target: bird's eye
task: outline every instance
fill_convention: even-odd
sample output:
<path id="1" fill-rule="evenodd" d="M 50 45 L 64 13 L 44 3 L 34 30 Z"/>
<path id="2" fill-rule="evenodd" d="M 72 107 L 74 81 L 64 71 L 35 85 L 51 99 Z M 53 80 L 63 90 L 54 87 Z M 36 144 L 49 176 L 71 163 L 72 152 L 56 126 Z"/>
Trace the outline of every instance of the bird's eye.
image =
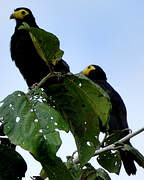
<path id="1" fill-rule="evenodd" d="M 91 66 L 88 66 L 88 68 L 89 70 Z"/>
<path id="2" fill-rule="evenodd" d="M 24 15 L 27 13 L 24 11 L 22 11 L 21 14 Z"/>

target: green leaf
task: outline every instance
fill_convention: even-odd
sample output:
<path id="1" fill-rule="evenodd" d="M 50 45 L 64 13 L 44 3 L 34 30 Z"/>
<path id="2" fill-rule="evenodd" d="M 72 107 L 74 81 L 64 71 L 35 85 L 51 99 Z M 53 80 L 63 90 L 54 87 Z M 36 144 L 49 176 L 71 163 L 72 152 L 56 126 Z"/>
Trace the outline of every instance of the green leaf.
<path id="1" fill-rule="evenodd" d="M 4 129 L 5 134 L 7 135 L 12 143 L 18 145 L 27 150 L 40 162 L 48 175 L 50 180 L 59 180 L 62 176 L 69 180 L 73 180 L 65 165 L 57 156 L 56 158 L 56 154 L 61 144 L 61 140 L 57 129 L 68 131 L 67 125 L 58 112 L 53 107 L 49 106 L 46 100 L 46 94 L 39 89 L 38 90 L 29 92 L 30 93 L 26 94 L 20 91 L 15 92 L 4 99 L 0 104 L 1 105 L 0 110 L 0 118 L 3 119 Z"/>
<path id="2" fill-rule="evenodd" d="M 119 174 L 121 167 L 121 159 L 119 151 L 113 151 L 111 150 L 100 154 L 97 159 L 98 163 L 104 168 L 110 172 L 113 173 Z M 122 143 L 116 143 L 121 137 L 122 133 L 124 133 L 124 130 L 118 130 L 116 131 L 112 134 L 107 137 L 104 142 L 104 146 L 107 146 L 111 144 L 115 144 L 117 146 L 122 146 L 123 148 L 124 144 Z"/>
<path id="3" fill-rule="evenodd" d="M 111 151 L 107 151 L 107 152 L 102 153 L 98 156 L 97 160 L 100 165 L 111 173 L 114 173 L 119 174 L 121 167 L 121 160 L 120 155 L 118 151 L 113 151 L 115 152 Z"/>
<path id="4" fill-rule="evenodd" d="M 48 156 L 45 156 L 45 158 L 41 159 L 38 158 L 37 161 L 38 159 L 41 163 L 44 169 L 43 172 L 42 176 L 43 175 L 45 178 L 46 176 L 51 180 L 64 180 L 62 179 L 69 180 L 74 180 L 71 175 L 70 173 L 63 162 L 62 162 L 60 158 L 56 157 L 52 159 L 49 159 Z M 43 155 L 44 151 L 41 151 L 42 155 L 38 157 L 43 157 Z"/>
<path id="5" fill-rule="evenodd" d="M 5 133 L 9 138 L 13 144 L 19 145 L 25 149 L 29 151 L 34 155 L 37 154 L 37 151 L 41 145 L 46 146 L 48 150 L 51 155 L 55 155 L 61 144 L 61 140 L 59 134 L 59 132 L 55 129 L 65 129 L 65 128 L 62 124 L 63 124 L 63 120 L 59 113 L 45 102 L 42 101 L 45 100 L 42 96 L 33 94 L 26 94 L 22 92 L 18 91 L 10 95 L 3 101 L 3 105 L 0 109 L 0 114 L 4 119 L 4 131 Z"/>
<path id="6" fill-rule="evenodd" d="M 108 174 L 104 169 L 100 168 L 96 170 L 96 176 L 97 176 L 96 180 L 100 180 L 98 179 L 103 180 L 111 180 L 110 176 Z"/>
<path id="7" fill-rule="evenodd" d="M 46 63 L 49 67 L 51 63 L 54 65 L 56 65 L 59 60 L 61 60 L 64 53 L 63 51 L 59 49 L 60 43 L 57 37 L 53 34 L 42 29 L 31 27 L 26 23 L 24 22 L 23 24 L 19 29 L 27 30 L 29 33 L 33 43 L 37 51 L 37 52 L 40 56 Z"/>
<path id="8" fill-rule="evenodd" d="M 52 84 L 54 85 L 47 86 L 48 92 L 47 90 L 47 95 L 51 97 L 51 100 L 55 101 L 56 108 L 62 115 L 65 120 L 69 123 L 70 129 L 74 136 L 76 143 L 78 149 L 79 159 L 83 166 L 94 154 L 95 150 L 99 148 L 99 143 L 98 136 L 100 131 L 99 126 L 99 119 L 101 120 L 104 126 L 107 126 L 108 121 L 109 117 L 109 113 L 111 106 L 108 95 L 97 85 L 84 76 L 85 75 L 65 75 L 60 81 L 60 83 Z"/>
<path id="9" fill-rule="evenodd" d="M 77 180 L 79 179 L 81 173 L 81 169 L 79 165 L 74 163 L 73 161 L 73 157 L 67 157 L 68 161 L 67 159 L 66 165 L 69 171 L 74 179 Z"/>
<path id="10" fill-rule="evenodd" d="M 95 180 L 96 176 L 96 171 L 94 167 L 89 163 L 85 164 L 85 165 L 81 171 L 81 175 L 79 179 L 80 180 Z"/>
<path id="11" fill-rule="evenodd" d="M 27 166 L 24 160 L 19 153 L 18 153 L 12 149 L 7 146 L 3 145 L 0 144 L 0 179 L 5 180 L 9 180 L 7 179 L 14 180 L 23 179 L 21 178 L 25 176 L 25 173 L 27 169 Z"/>
<path id="12" fill-rule="evenodd" d="M 82 170 L 81 176 L 79 180 L 111 180 L 107 172 L 103 169 L 99 168 L 100 169 L 95 169 L 92 165 L 88 163 L 87 165 L 86 163 L 85 167 L 87 168 L 83 169 Z"/>

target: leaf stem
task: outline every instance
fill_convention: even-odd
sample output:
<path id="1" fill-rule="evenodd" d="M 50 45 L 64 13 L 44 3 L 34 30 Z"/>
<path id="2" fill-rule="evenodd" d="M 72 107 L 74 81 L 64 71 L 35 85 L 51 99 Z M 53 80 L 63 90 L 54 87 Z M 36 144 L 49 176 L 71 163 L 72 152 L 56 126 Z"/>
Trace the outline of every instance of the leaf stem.
<path id="1" fill-rule="evenodd" d="M 62 76 L 63 76 L 65 75 L 60 72 L 52 72 L 54 71 L 51 72 L 40 81 L 35 87 L 35 88 L 39 88 L 43 86 L 42 85 L 50 78 L 53 77 L 57 77 L 58 79 Z M 67 72 L 67 74 L 68 74 L 68 73 Z"/>
<path id="2" fill-rule="evenodd" d="M 51 73 L 50 73 L 42 79 L 35 88 L 40 88 L 49 78 L 55 76 Z"/>

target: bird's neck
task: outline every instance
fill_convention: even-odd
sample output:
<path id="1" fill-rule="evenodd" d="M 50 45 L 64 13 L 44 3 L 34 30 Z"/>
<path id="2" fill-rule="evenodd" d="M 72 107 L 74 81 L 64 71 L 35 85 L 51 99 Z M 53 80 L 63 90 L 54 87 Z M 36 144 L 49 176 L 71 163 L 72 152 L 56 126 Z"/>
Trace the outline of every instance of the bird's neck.
<path id="1" fill-rule="evenodd" d="M 22 24 L 23 26 L 23 22 L 26 22 L 30 27 L 34 27 L 38 28 L 38 27 L 34 19 L 30 19 L 26 21 L 16 20 L 16 25 L 15 30 L 19 30 L 18 29 Z"/>

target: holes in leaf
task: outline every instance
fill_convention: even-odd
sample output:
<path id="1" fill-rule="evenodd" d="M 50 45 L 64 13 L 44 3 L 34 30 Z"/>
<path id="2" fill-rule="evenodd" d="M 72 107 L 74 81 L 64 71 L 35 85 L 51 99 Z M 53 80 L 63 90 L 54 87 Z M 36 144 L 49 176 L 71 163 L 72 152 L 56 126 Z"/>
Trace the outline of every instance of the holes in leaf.
<path id="1" fill-rule="evenodd" d="M 0 108 L 3 104 L 3 103 L 2 101 L 0 104 Z"/>
<path id="2" fill-rule="evenodd" d="M 87 145 L 90 146 L 91 146 L 90 142 L 88 141 L 87 140 Z"/>
<path id="3" fill-rule="evenodd" d="M 83 84 L 79 83 L 79 87 L 83 86 L 81 85 Z"/>
<path id="4" fill-rule="evenodd" d="M 0 116 L 0 120 L 2 123 L 4 118 L 2 116 L 1 118 Z"/>
<path id="5" fill-rule="evenodd" d="M 17 124 L 20 120 L 20 117 L 17 116 L 16 118 L 16 122 Z"/>
<path id="6" fill-rule="evenodd" d="M 44 131 L 41 129 L 38 131 L 41 133 Z"/>
<path id="7" fill-rule="evenodd" d="M 12 105 L 12 104 L 10 104 L 9 106 L 11 109 Z"/>
<path id="8" fill-rule="evenodd" d="M 59 124 L 56 122 L 53 124 L 56 126 Z"/>
<path id="9" fill-rule="evenodd" d="M 38 122 L 38 119 L 35 119 L 34 122 Z"/>

